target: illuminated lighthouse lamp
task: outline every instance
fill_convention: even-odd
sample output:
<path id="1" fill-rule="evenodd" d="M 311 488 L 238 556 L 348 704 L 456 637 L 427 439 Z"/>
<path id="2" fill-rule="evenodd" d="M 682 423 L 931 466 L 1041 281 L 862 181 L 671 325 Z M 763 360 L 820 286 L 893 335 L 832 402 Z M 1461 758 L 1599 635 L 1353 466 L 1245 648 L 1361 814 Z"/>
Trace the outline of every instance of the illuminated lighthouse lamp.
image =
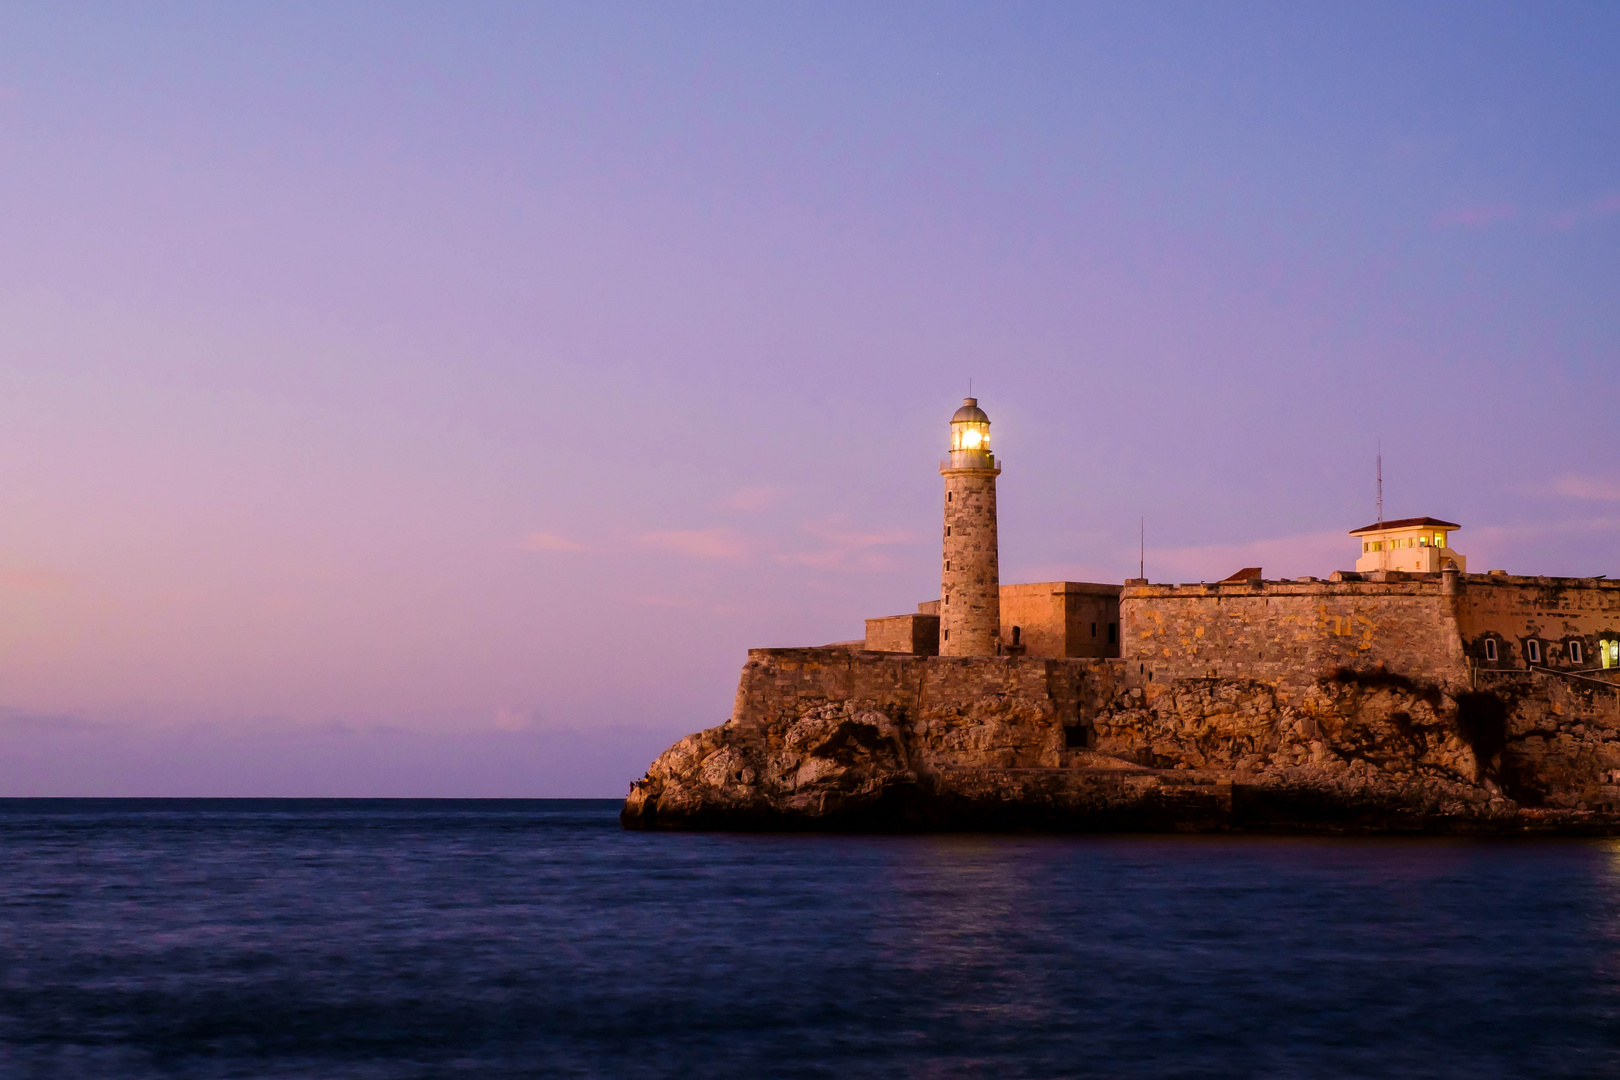
<path id="1" fill-rule="evenodd" d="M 990 448 L 989 418 L 977 405 L 976 399 L 968 397 L 952 417 L 950 450 L 955 451 L 979 451 L 988 452 Z"/>

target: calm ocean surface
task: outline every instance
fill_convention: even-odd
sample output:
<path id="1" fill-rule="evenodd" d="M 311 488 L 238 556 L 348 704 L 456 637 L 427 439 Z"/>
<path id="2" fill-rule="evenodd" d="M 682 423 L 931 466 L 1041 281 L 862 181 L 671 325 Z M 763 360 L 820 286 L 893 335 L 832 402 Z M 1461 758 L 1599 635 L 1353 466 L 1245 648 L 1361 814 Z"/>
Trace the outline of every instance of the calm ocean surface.
<path id="1" fill-rule="evenodd" d="M 0 801 L 0 1075 L 8 1077 L 1183 1077 L 1618 1076 L 1620 1065 L 1620 844 L 1585 841 L 1502 842 L 1043 836 L 872 837 L 639 834 L 619 830 L 616 801 Z"/>

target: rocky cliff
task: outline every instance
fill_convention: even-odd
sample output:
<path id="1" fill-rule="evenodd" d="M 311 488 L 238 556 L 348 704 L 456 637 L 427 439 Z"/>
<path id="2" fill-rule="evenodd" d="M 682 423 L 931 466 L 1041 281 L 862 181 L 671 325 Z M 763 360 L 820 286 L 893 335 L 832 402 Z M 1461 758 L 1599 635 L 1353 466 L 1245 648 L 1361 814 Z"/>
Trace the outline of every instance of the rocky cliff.
<path id="1" fill-rule="evenodd" d="M 1385 670 L 1336 667 L 1272 682 L 1220 677 L 1160 678 L 1129 661 L 902 656 L 831 649 L 752 650 L 744 667 L 731 720 L 677 742 L 633 785 L 621 816 L 627 828 L 1231 830 L 1505 833 L 1544 832 L 1620 833 L 1620 688 L 1527 673 L 1494 673 L 1484 682 L 1428 682 Z"/>

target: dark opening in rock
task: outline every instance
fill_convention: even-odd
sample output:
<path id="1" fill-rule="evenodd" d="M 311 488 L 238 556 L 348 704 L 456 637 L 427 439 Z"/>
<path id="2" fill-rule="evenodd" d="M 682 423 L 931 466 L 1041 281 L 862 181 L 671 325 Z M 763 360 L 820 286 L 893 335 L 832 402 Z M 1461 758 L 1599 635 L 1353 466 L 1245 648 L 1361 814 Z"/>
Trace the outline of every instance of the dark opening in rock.
<path id="1" fill-rule="evenodd" d="M 1482 767 L 1505 748 L 1506 742 L 1508 709 L 1505 701 L 1497 695 L 1489 692 L 1464 692 L 1456 695 L 1458 734 L 1473 750 Z"/>

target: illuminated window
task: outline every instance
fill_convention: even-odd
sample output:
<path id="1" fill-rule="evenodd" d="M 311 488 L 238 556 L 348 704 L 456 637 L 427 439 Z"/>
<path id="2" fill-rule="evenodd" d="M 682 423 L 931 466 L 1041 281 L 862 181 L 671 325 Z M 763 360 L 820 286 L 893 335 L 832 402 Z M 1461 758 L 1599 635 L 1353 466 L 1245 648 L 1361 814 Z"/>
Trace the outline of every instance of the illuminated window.
<path id="1" fill-rule="evenodd" d="M 1620 640 L 1603 639 L 1599 641 L 1599 657 L 1601 666 L 1606 669 L 1620 666 Z"/>
<path id="2" fill-rule="evenodd" d="M 1527 658 L 1530 663 L 1541 663 L 1541 651 L 1539 641 L 1532 639 L 1526 642 L 1526 650 Z"/>
<path id="3" fill-rule="evenodd" d="M 1420 537 L 1418 542 L 1420 547 L 1427 547 L 1429 544 L 1429 539 L 1426 535 L 1422 537 Z"/>
<path id="4" fill-rule="evenodd" d="M 1488 662 L 1496 662 L 1498 658 L 1498 653 L 1496 641 L 1492 638 L 1487 638 L 1484 643 L 1485 657 Z"/>
<path id="5" fill-rule="evenodd" d="M 1436 533 L 1434 536 L 1434 545 L 1442 548 L 1446 546 L 1446 533 Z"/>

